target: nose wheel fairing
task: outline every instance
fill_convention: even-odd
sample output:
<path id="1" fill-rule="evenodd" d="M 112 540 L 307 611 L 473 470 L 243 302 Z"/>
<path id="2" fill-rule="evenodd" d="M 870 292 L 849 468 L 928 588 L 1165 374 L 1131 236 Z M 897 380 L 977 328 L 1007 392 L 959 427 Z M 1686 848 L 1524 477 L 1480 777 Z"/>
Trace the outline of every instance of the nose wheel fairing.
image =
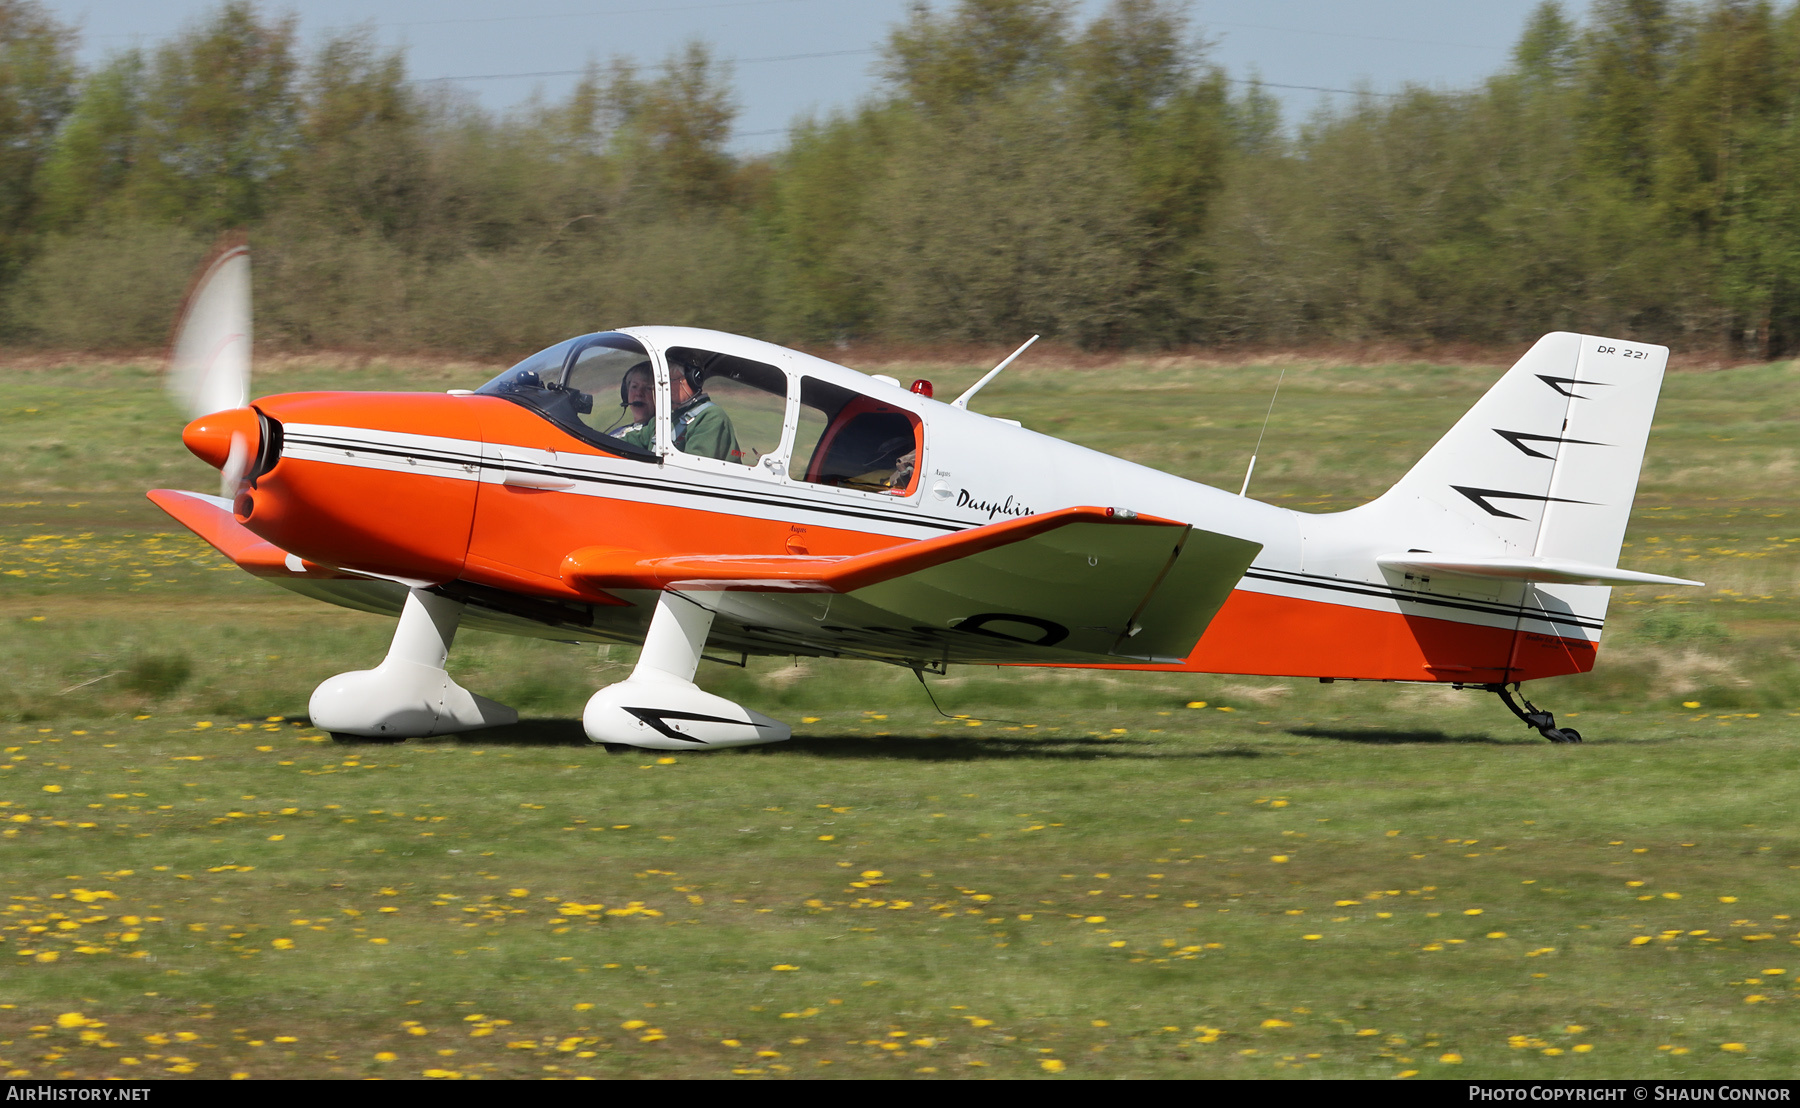
<path id="1" fill-rule="evenodd" d="M 313 724 L 336 735 L 392 739 L 447 734 L 518 722 L 514 709 L 468 691 L 451 679 L 443 667 L 465 607 L 460 602 L 419 589 L 409 589 L 388 655 L 376 669 L 340 673 L 317 686 L 308 706 Z"/>

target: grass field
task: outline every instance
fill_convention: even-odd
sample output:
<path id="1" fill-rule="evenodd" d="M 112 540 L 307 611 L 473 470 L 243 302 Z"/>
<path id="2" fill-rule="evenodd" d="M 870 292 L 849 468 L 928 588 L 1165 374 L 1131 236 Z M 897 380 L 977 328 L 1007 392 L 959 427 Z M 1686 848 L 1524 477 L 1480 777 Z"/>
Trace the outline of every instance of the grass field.
<path id="1" fill-rule="evenodd" d="M 594 688 L 625 673 L 631 654 L 464 634 L 451 663 L 460 681 L 524 710 L 519 727 L 391 747 L 336 747 L 298 717 L 318 680 L 380 658 L 391 623 L 306 602 L 243 576 L 141 499 L 146 487 L 212 488 L 217 477 L 183 451 L 152 367 L 117 363 L 0 371 L 0 766 L 0 1073 L 18 1076 L 863 1076 L 1788 1077 L 1800 1058 L 1800 840 L 1791 817 L 1800 776 L 1800 512 L 1794 363 L 1670 376 L 1623 564 L 1708 581 L 1679 595 L 1618 589 L 1598 670 L 1526 690 L 1589 738 L 1576 749 L 1548 746 L 1479 692 L 1256 679 L 962 669 L 934 683 L 941 719 L 908 674 L 854 662 L 706 667 L 703 683 L 797 725 L 793 743 L 699 756 L 610 755 L 582 740 L 578 709 Z M 1155 361 L 1008 371 L 980 405 L 1044 431 L 1228 488 L 1240 482 L 1278 367 Z M 1351 507 L 1383 490 L 1480 394 L 1501 368 L 1291 362 L 1251 492 L 1311 512 Z M 467 386 L 492 372 L 478 367 L 288 362 L 261 376 L 257 389 Z M 978 366 L 882 366 L 954 388 Z"/>

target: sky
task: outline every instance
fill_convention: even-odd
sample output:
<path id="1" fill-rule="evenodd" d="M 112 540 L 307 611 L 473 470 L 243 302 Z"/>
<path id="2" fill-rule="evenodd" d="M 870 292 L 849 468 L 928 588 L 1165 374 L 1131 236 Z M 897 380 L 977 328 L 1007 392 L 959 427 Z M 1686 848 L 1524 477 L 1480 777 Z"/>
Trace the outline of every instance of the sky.
<path id="1" fill-rule="evenodd" d="M 297 14 L 303 40 L 358 26 L 370 26 L 381 43 L 405 49 L 412 78 L 449 78 L 489 108 L 505 109 L 539 95 L 553 99 L 565 94 L 575 79 L 564 72 L 620 54 L 652 65 L 689 40 L 704 40 L 722 57 L 733 59 L 741 111 L 731 148 L 743 156 L 778 149 L 796 117 L 850 107 L 877 90 L 876 51 L 912 0 L 304 0 L 294 4 L 263 3 L 264 12 Z M 1502 68 L 1536 0 L 1193 0 L 1187 7 L 1197 32 L 1212 43 L 1209 58 L 1238 80 L 1257 75 L 1272 86 L 1290 123 L 1343 94 L 1317 89 L 1394 91 L 1411 82 L 1441 88 L 1467 88 Z M 89 66 L 122 49 L 153 45 L 217 10 L 212 0 L 40 0 L 60 19 L 79 28 L 80 60 Z M 1104 0 L 1078 0 L 1084 16 L 1102 11 Z"/>

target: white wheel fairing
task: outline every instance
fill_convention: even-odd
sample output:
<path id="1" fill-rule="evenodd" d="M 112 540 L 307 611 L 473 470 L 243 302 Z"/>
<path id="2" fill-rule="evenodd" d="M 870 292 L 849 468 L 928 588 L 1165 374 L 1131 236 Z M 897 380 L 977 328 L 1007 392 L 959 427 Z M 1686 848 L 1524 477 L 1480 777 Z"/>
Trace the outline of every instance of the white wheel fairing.
<path id="1" fill-rule="evenodd" d="M 790 726 L 687 683 L 636 675 L 631 678 L 597 691 L 584 709 L 584 728 L 591 741 L 670 751 L 715 749 L 786 741 L 791 735 Z"/>

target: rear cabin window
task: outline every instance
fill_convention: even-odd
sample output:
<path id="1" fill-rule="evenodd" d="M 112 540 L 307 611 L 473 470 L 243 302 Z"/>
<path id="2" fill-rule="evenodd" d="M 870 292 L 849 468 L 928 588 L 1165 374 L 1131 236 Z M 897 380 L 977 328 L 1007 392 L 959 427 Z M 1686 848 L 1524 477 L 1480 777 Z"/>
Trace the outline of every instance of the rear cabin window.
<path id="1" fill-rule="evenodd" d="M 801 385 L 799 425 L 790 466 L 790 478 L 819 484 L 899 496 L 909 495 L 917 484 L 917 461 L 921 443 L 920 422 L 914 414 L 846 388 L 806 376 Z"/>

